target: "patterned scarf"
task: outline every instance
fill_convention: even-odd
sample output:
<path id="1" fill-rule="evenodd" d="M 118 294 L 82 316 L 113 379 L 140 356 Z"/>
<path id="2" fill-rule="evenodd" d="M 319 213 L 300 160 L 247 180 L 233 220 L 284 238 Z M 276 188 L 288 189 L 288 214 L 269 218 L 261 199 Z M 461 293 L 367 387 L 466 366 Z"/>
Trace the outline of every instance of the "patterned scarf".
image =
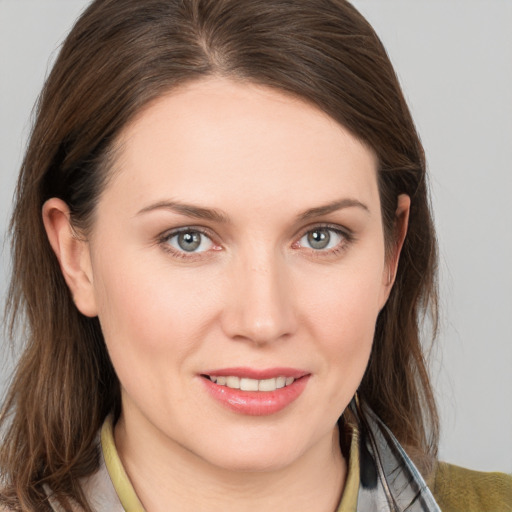
<path id="1" fill-rule="evenodd" d="M 357 512 L 441 512 L 439 507 L 419 472 L 392 433 L 368 406 L 360 403 L 356 398 L 351 403 L 350 410 L 355 417 L 360 434 L 359 454 L 360 458 L 360 484 L 358 496 Z"/>

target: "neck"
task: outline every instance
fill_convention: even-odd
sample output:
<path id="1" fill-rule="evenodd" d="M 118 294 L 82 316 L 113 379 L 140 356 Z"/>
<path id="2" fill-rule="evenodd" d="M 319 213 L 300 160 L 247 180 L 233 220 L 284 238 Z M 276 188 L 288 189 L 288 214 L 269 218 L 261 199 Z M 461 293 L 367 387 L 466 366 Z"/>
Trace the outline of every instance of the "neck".
<path id="1" fill-rule="evenodd" d="M 339 503 L 346 475 L 346 464 L 340 450 L 338 428 L 336 427 L 290 464 L 272 470 L 238 471 L 218 467 L 199 457 L 182 446 L 160 435 L 139 429 L 138 425 L 121 417 L 115 428 L 115 441 L 122 462 L 136 492 L 147 512 L 168 512 L 170 503 L 175 512 L 195 512 L 199 510 L 216 510 L 246 512 L 275 509 L 281 512 L 304 512 L 313 510 L 321 512 L 334 512 Z"/>

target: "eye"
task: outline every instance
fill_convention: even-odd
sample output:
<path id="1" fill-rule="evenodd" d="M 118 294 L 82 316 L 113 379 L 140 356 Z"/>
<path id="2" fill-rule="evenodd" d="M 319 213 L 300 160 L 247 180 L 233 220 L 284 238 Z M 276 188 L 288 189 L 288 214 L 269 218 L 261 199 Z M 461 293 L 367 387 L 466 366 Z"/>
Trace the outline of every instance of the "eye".
<path id="1" fill-rule="evenodd" d="M 192 229 L 188 229 L 173 233 L 172 233 L 166 237 L 165 242 L 178 252 L 193 253 L 203 252 L 207 251 L 213 247 L 213 242 L 208 236 L 200 231 Z"/>
<path id="2" fill-rule="evenodd" d="M 323 227 L 319 227 L 305 233 L 299 240 L 299 245 L 303 247 L 308 247 L 315 250 L 328 250 L 337 247 L 345 238 L 341 232 L 332 228 Z"/>

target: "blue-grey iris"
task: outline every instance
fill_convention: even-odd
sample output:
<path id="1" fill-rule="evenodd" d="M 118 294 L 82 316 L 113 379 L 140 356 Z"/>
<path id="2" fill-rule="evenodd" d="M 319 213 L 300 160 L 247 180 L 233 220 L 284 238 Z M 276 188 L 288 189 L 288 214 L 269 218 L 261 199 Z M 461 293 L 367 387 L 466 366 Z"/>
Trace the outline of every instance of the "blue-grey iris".
<path id="1" fill-rule="evenodd" d="M 200 246 L 201 242 L 201 233 L 193 231 L 189 231 L 181 233 L 177 236 L 177 242 L 180 248 L 187 252 L 192 252 L 196 250 Z"/>
<path id="2" fill-rule="evenodd" d="M 307 240 L 309 245 L 314 249 L 322 249 L 326 248 L 329 244 L 331 236 L 329 230 L 320 228 L 312 231 L 307 235 Z"/>

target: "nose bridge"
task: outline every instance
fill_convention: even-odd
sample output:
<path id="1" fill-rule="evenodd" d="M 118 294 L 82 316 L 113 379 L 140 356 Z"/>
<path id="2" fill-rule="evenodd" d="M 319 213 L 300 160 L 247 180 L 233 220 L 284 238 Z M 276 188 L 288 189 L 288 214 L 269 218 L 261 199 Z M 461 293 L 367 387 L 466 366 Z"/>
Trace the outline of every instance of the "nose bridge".
<path id="1" fill-rule="evenodd" d="M 237 258 L 231 277 L 230 287 L 231 299 L 224 314 L 225 328 L 232 338 L 243 338 L 261 344 L 268 343 L 293 333 L 296 327 L 295 311 L 290 277 L 286 263 L 281 255 L 275 251 L 269 249 L 262 251 L 251 251 Z"/>

